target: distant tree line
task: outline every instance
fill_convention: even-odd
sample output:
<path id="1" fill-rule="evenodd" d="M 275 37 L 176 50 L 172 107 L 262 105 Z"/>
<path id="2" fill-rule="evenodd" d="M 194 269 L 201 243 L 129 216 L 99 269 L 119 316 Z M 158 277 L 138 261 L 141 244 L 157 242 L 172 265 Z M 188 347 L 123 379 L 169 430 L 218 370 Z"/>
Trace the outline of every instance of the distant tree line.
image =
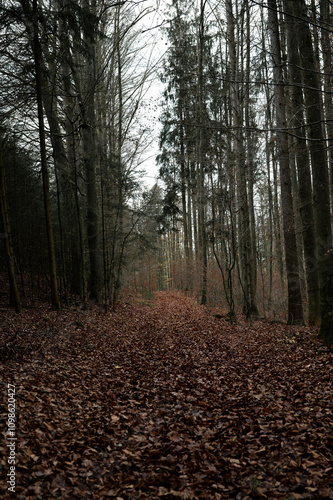
<path id="1" fill-rule="evenodd" d="M 156 65 L 152 42 L 142 35 L 142 19 L 153 11 L 152 7 L 123 2 L 109 2 L 90 0 L 45 2 L 34 0 L 8 1 L 1 2 L 0 25 L 2 42 L 0 52 L 1 171 L 2 217 L 2 268 L 9 267 L 11 299 L 17 310 L 21 308 L 16 280 L 18 275 L 29 277 L 31 290 L 41 278 L 51 292 L 52 309 L 59 309 L 62 297 L 66 302 L 73 294 L 86 302 L 87 297 L 113 307 L 119 294 L 123 268 L 127 258 L 126 250 L 139 238 L 135 228 L 149 202 L 142 198 L 143 190 L 139 183 L 140 167 L 150 140 L 150 129 L 137 116 Z"/>
<path id="2" fill-rule="evenodd" d="M 248 318 L 258 314 L 258 277 L 262 277 L 265 291 L 261 306 L 267 311 L 273 308 L 274 286 L 287 289 L 288 324 L 321 325 L 320 334 L 323 339 L 333 342 L 332 156 L 332 6 L 330 1 L 308 2 L 301 0 L 269 0 L 267 4 L 248 0 L 223 0 L 212 6 L 205 0 L 200 0 L 195 6 L 187 0 L 172 0 L 169 11 L 170 25 L 165 29 L 169 48 L 162 75 L 166 88 L 164 96 L 163 129 L 160 138 L 160 173 L 167 186 L 164 201 L 166 239 L 178 240 L 174 248 L 174 258 L 187 261 L 188 274 L 186 280 L 190 287 L 194 272 L 201 275 L 201 302 L 205 304 L 210 292 L 207 277 L 210 267 L 220 271 L 226 298 L 233 314 L 235 306 L 235 290 Z"/>
<path id="3" fill-rule="evenodd" d="M 8 0 L 1 3 L 0 94 L 1 131 L 0 135 L 1 243 L 1 268 L 8 270 L 11 303 L 20 312 L 24 287 L 28 281 L 30 294 L 43 285 L 49 291 L 53 310 L 77 296 L 85 304 L 88 297 L 108 307 L 116 303 L 123 282 L 143 288 L 177 287 L 199 295 L 202 305 L 212 300 L 214 294 L 229 307 L 231 319 L 240 307 L 247 318 L 272 313 L 286 302 L 288 324 L 320 325 L 320 338 L 333 343 L 333 269 L 332 214 L 333 192 L 332 6 L 330 0 L 269 0 L 265 3 L 253 0 L 219 0 L 213 4 L 206 1 L 172 0 L 163 8 L 167 52 L 159 75 L 165 87 L 161 118 L 160 151 L 157 159 L 165 186 L 143 191 L 140 185 L 140 166 L 152 136 L 152 128 L 140 121 L 139 110 L 146 105 L 145 94 L 157 70 L 157 52 L 146 46 L 148 32 L 141 23 L 156 9 L 147 2 L 108 2 L 104 0 L 58 0 L 52 3 L 36 0 Z M 282 297 L 278 307 L 276 296 Z"/>

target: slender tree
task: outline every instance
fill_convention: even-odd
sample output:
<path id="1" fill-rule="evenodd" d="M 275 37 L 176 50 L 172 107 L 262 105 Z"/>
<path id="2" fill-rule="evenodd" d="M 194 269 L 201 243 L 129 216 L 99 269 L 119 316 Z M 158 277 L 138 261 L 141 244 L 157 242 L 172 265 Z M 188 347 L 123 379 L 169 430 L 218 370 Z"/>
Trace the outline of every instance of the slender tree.
<path id="1" fill-rule="evenodd" d="M 275 0 L 268 0 L 269 11 L 268 16 L 271 41 L 271 50 L 273 62 L 273 69 L 275 88 L 276 123 L 280 170 L 281 194 L 283 221 L 285 251 L 288 291 L 288 324 L 304 324 L 300 282 L 300 277 L 297 250 L 295 231 L 295 225 L 291 186 L 291 177 L 290 173 L 288 140 L 286 118 L 286 109 L 284 89 L 284 80 L 282 70 L 282 66 L 280 42 L 279 26 L 277 14 L 277 6 Z"/>
<path id="2" fill-rule="evenodd" d="M 203 68 L 204 48 L 205 26 L 205 12 L 206 0 L 201 0 L 200 7 L 197 45 L 198 61 L 197 102 L 197 136 L 198 166 L 198 226 L 199 234 L 200 256 L 202 268 L 201 303 L 206 305 L 207 299 L 207 269 L 208 265 L 207 250 L 206 218 L 205 215 L 205 166 L 206 162 L 205 153 L 204 120 L 204 95 Z"/>
<path id="3" fill-rule="evenodd" d="M 20 296 L 17 284 L 15 268 L 15 258 L 12 240 L 12 236 L 11 227 L 8 208 L 6 182 L 4 165 L 3 164 L 3 153 L 2 155 L 3 143 L 2 135 L 0 132 L 0 208 L 2 231 L 3 231 L 2 236 L 4 240 L 5 251 L 10 285 L 10 299 L 17 313 L 21 313 L 22 309 Z"/>
<path id="4" fill-rule="evenodd" d="M 331 38 L 332 14 L 332 8 L 330 0 L 320 0 L 320 9 L 321 41 L 322 48 L 323 70 L 324 98 L 325 127 L 327 136 L 327 151 L 329 166 L 330 186 L 331 204 L 333 199 L 333 124 L 331 118 L 333 115 L 333 99 L 331 90 L 333 85 L 332 67 L 333 63 L 333 50 Z"/>
<path id="5" fill-rule="evenodd" d="M 49 177 L 47 161 L 45 132 L 44 123 L 42 79 L 42 52 L 39 37 L 39 25 L 40 15 L 37 4 L 37 0 L 33 0 L 33 6 L 32 10 L 33 20 L 33 43 L 35 70 L 36 92 L 40 142 L 41 166 L 43 183 L 44 203 L 46 227 L 48 246 L 48 251 L 50 271 L 51 292 L 52 302 L 52 310 L 60 310 L 60 303 L 58 293 L 57 275 L 55 251 L 53 231 L 51 216 L 50 200 Z"/>

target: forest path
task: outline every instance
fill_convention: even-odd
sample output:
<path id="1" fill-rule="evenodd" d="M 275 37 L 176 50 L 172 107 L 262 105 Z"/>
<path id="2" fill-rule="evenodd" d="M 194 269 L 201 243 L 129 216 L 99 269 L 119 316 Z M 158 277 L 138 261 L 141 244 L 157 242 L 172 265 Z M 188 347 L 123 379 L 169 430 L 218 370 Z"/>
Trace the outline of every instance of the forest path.
<path id="1" fill-rule="evenodd" d="M 332 350 L 315 342 L 311 329 L 256 323 L 251 326 L 231 325 L 215 318 L 193 300 L 177 292 L 158 292 L 153 303 L 142 303 L 134 297 L 121 304 L 115 313 L 103 314 L 96 308 L 89 311 L 29 312 L 8 319 L 8 325 L 25 326 L 21 338 L 26 350 L 21 360 L 10 359 L 1 366 L 1 380 L 15 385 L 17 402 L 17 498 L 113 498 L 117 499 L 166 498 L 238 499 L 255 498 L 283 499 L 300 498 L 333 498 L 331 482 L 333 454 Z M 7 463 L 4 459 L 1 486 L 5 488 Z"/>

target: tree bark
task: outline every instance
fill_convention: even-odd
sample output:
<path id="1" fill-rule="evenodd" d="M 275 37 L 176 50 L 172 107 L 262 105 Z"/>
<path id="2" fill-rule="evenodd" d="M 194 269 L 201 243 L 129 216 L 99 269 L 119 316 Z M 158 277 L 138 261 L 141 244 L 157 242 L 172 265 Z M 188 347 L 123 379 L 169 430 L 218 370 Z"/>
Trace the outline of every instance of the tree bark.
<path id="1" fill-rule="evenodd" d="M 333 111 L 333 100 L 332 96 L 333 78 L 333 54 L 331 38 L 332 16 L 332 8 L 330 0 L 320 0 L 320 13 L 321 35 L 322 54 L 323 64 L 323 70 L 324 74 L 323 78 L 324 90 L 324 114 L 326 118 L 327 150 L 329 170 L 330 184 L 331 209 L 332 209 L 333 199 L 333 125 L 332 121 Z"/>
<path id="2" fill-rule="evenodd" d="M 295 132 L 294 144 L 296 149 L 296 160 L 298 175 L 298 187 L 300 206 L 300 212 L 302 223 L 302 232 L 306 274 L 309 314 L 308 321 L 310 325 L 318 325 L 320 321 L 320 306 L 319 279 L 318 268 L 316 264 L 316 245 L 314 215 L 312 199 L 312 185 L 311 174 L 307 144 L 305 135 L 303 135 L 304 127 L 304 120 L 303 113 L 304 105 L 301 84 L 300 64 L 298 52 L 297 40 L 294 19 L 287 15 L 292 12 L 293 4 L 293 0 L 284 0 L 284 9 L 286 13 L 287 41 L 289 66 L 288 67 L 291 86 L 291 124 Z"/>
<path id="3" fill-rule="evenodd" d="M 247 158 L 246 162 L 247 168 L 248 196 L 248 207 L 249 215 L 248 219 L 249 225 L 249 271 L 250 293 L 250 315 L 259 316 L 256 297 L 257 293 L 257 262 L 256 255 L 257 251 L 256 234 L 256 225 L 254 203 L 254 187 L 255 183 L 254 176 L 254 145 L 256 141 L 255 132 L 251 134 L 250 103 L 250 88 L 251 74 L 250 70 L 251 56 L 251 27 L 250 12 L 248 0 L 245 0 L 246 22 L 246 48 L 245 97 L 245 112 L 246 140 L 246 152 Z"/>
<path id="4" fill-rule="evenodd" d="M 250 219 L 247 187 L 244 142 L 242 127 L 243 123 L 242 118 L 242 106 L 239 95 L 240 91 L 239 84 L 238 63 L 236 51 L 236 45 L 234 29 L 234 17 L 232 4 L 232 0 L 226 0 L 227 30 L 230 72 L 231 86 L 231 105 L 232 109 L 231 118 L 231 123 L 234 130 L 233 135 L 233 149 L 235 162 L 236 178 L 236 190 L 238 222 L 238 242 L 240 270 L 240 279 L 244 302 L 243 306 L 245 314 L 249 318 L 252 313 L 252 300 L 251 293 L 254 289 L 253 274 L 250 269 L 250 265 L 255 263 L 251 259 L 251 240 Z"/>
<path id="5" fill-rule="evenodd" d="M 329 182 L 327 157 L 325 149 L 325 140 L 322 130 L 321 99 L 321 89 L 318 83 L 317 69 L 307 15 L 306 6 L 304 0 L 293 0 L 293 14 L 298 18 L 295 22 L 300 57 L 302 64 L 302 73 L 306 110 L 309 146 L 310 150 L 313 180 L 313 199 L 316 231 L 317 253 L 317 259 L 320 281 L 321 319 L 320 337 L 328 343 L 333 343 L 333 261 Z"/>
<path id="6" fill-rule="evenodd" d="M 273 62 L 273 71 L 275 87 L 275 95 L 277 138 L 279 155 L 280 173 L 281 195 L 286 266 L 288 291 L 288 324 L 300 325 L 304 324 L 298 260 L 295 231 L 295 225 L 291 186 L 291 179 L 288 152 L 288 140 L 286 128 L 286 120 L 285 97 L 284 93 L 279 30 L 277 11 L 276 0 L 268 0 L 268 4 L 269 10 L 268 14 L 270 35 L 271 39 L 271 50 Z"/>
<path id="7" fill-rule="evenodd" d="M 48 244 L 48 250 L 50 273 L 52 310 L 60 310 L 60 303 L 58 293 L 56 263 L 53 231 L 51 218 L 49 184 L 49 180 L 46 151 L 43 106 L 42 75 L 42 52 L 39 37 L 38 16 L 37 0 L 33 0 L 33 13 L 34 33 L 33 42 L 35 69 L 36 90 L 38 115 L 41 161 L 42 178 L 43 182 L 44 206 L 46 224 L 46 228 Z"/>
<path id="8" fill-rule="evenodd" d="M 21 313 L 22 309 L 20 297 L 17 285 L 15 269 L 15 259 L 11 234 L 11 229 L 7 203 L 6 184 L 5 173 L 3 164 L 2 147 L 2 138 L 0 134 L 0 207 L 1 221 L 3 233 L 5 250 L 10 286 L 10 300 L 12 300 L 16 312 Z"/>
<path id="9" fill-rule="evenodd" d="M 206 0 L 201 0 L 200 9 L 200 18 L 198 44 L 198 96 L 197 100 L 198 114 L 198 192 L 198 214 L 199 234 L 200 254 L 202 270 L 201 295 L 201 304 L 207 304 L 207 270 L 208 266 L 207 255 L 207 238 L 206 231 L 205 208 L 205 182 L 204 165 L 205 161 L 204 144 L 204 129 L 203 76 L 203 55 L 204 33 L 204 11 Z"/>
<path id="10" fill-rule="evenodd" d="M 89 0 L 85 0 L 83 4 L 85 11 L 85 23 L 83 33 L 86 51 L 85 91 L 84 104 L 82 108 L 83 120 L 82 130 L 83 146 L 83 160 L 86 179 L 87 207 L 87 234 L 89 250 L 90 272 L 90 279 L 89 283 L 90 297 L 100 302 L 101 300 L 101 290 L 103 281 L 102 276 L 101 250 L 100 245 L 100 224 L 98 207 L 97 192 L 96 166 L 97 158 L 95 110 L 96 65 L 96 33 L 97 27 L 95 0 L 92 0 L 92 5 L 89 4 Z"/>

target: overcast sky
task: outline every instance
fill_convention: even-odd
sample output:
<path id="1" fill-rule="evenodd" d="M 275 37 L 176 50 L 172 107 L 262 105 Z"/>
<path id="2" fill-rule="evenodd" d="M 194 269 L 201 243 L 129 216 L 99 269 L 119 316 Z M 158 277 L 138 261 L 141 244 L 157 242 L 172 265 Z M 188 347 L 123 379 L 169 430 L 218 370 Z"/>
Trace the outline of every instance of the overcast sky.
<path id="1" fill-rule="evenodd" d="M 155 159 L 159 151 L 158 145 L 161 126 L 160 118 L 161 108 L 161 97 L 164 87 L 159 78 L 159 73 L 162 68 L 162 61 L 167 49 L 166 41 L 160 25 L 164 25 L 165 17 L 163 12 L 165 3 L 154 0 L 145 0 L 144 6 L 151 4 L 153 12 L 149 14 L 141 21 L 143 38 L 146 39 L 146 46 L 147 54 L 152 54 L 152 60 L 158 64 L 150 80 L 150 86 L 144 98 L 140 111 L 138 119 L 150 130 L 150 134 L 152 139 L 152 143 L 145 156 L 145 160 L 142 166 L 147 173 L 144 177 L 145 183 L 151 186 L 155 183 L 159 168 L 156 163 Z"/>

